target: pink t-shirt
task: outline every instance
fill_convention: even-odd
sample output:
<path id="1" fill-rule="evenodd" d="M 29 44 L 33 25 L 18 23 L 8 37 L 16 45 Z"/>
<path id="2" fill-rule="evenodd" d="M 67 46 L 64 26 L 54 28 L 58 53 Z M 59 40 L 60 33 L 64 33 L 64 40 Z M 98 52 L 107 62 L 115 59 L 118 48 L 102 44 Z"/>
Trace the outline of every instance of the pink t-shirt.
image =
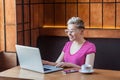
<path id="1" fill-rule="evenodd" d="M 75 54 L 71 55 L 70 53 L 70 49 L 72 42 L 70 41 L 68 41 L 65 45 L 63 49 L 64 55 L 64 60 L 62 61 L 67 62 L 68 62 L 79 65 L 80 66 L 85 63 L 85 59 L 87 54 L 94 53 L 96 53 L 96 48 L 94 44 L 88 41 L 85 42 L 82 46 Z"/>

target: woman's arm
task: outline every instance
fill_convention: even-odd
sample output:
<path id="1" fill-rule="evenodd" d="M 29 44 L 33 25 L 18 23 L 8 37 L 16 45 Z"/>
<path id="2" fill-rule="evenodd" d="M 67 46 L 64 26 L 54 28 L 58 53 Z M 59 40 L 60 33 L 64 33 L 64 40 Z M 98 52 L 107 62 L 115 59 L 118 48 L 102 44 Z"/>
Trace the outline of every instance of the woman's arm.
<path id="1" fill-rule="evenodd" d="M 62 62 L 64 57 L 64 52 L 61 52 L 61 53 L 57 60 L 56 59 L 56 63 Z"/>
<path id="2" fill-rule="evenodd" d="M 52 66 L 58 65 L 56 64 L 63 61 L 64 53 L 65 52 L 62 52 L 56 61 L 57 62 L 46 61 L 48 60 L 42 60 L 42 63 L 46 65 L 54 65 Z"/>
<path id="3" fill-rule="evenodd" d="M 62 62 L 59 62 L 59 58 L 56 66 L 59 67 L 67 67 L 80 68 L 80 66 L 75 64 L 64 62 L 60 61 Z M 90 53 L 92 54 L 88 54 L 86 57 L 85 64 L 88 64 L 92 66 L 93 68 L 94 65 L 95 53 Z M 60 59 L 61 59 L 61 58 L 60 57 Z"/>
<path id="4" fill-rule="evenodd" d="M 56 66 L 59 67 L 70 67 L 79 68 L 81 67 L 75 64 L 64 62 L 63 61 L 64 56 L 64 52 L 62 52 L 56 62 L 57 63 Z"/>
<path id="5" fill-rule="evenodd" d="M 85 64 L 88 64 L 92 66 L 93 68 L 94 65 L 95 53 L 90 53 L 92 54 L 88 54 L 86 57 Z"/>

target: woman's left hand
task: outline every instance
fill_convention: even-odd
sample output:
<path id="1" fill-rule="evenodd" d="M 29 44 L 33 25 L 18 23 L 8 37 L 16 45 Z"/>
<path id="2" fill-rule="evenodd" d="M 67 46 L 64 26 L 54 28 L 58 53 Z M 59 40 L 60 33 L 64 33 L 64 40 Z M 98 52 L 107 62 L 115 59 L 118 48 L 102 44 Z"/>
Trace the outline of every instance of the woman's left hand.
<path id="1" fill-rule="evenodd" d="M 75 68 L 80 69 L 80 66 L 78 65 L 66 62 L 59 62 L 58 64 L 57 62 L 55 66 L 58 67 L 66 68 L 64 67 Z"/>
<path id="2" fill-rule="evenodd" d="M 71 63 L 64 62 L 60 62 L 56 64 L 56 67 L 70 67 L 71 65 Z"/>

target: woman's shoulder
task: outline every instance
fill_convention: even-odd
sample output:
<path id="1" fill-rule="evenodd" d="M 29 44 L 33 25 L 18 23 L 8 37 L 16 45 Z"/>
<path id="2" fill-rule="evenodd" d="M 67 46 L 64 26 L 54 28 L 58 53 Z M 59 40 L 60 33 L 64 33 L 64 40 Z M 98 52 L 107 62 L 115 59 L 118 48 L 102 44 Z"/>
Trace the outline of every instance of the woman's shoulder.
<path id="1" fill-rule="evenodd" d="M 90 46 L 95 46 L 95 44 L 94 43 L 87 40 L 86 39 L 85 45 Z"/>
<path id="2" fill-rule="evenodd" d="M 72 41 L 68 41 L 64 44 L 72 44 Z"/>
<path id="3" fill-rule="evenodd" d="M 84 47 L 85 50 L 86 48 L 87 52 L 88 53 L 96 53 L 96 48 L 95 44 L 89 41 L 86 41 Z"/>

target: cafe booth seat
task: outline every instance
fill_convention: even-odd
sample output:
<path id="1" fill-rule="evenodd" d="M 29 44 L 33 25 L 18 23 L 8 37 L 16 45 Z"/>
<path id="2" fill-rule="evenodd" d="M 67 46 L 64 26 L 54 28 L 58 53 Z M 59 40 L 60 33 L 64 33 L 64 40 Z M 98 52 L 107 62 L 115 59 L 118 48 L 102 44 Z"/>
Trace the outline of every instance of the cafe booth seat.
<path id="1" fill-rule="evenodd" d="M 10 53 L 4 52 L 0 52 L 0 72 L 2 72 L 3 71 L 11 68 L 17 66 L 16 55 L 17 54 L 13 53 L 8 52 Z"/>
<path id="2" fill-rule="evenodd" d="M 108 38 L 86 38 L 86 40 L 88 40 L 92 42 L 96 45 L 96 52 L 95 59 L 94 68 L 103 69 L 119 70 L 120 70 L 120 39 Z M 65 43 L 66 42 L 68 41 L 68 38 L 64 36 L 65 37 L 61 36 L 39 36 L 37 40 L 37 47 L 39 48 L 43 59 L 51 61 L 56 61 L 60 54 L 62 50 Z"/>

